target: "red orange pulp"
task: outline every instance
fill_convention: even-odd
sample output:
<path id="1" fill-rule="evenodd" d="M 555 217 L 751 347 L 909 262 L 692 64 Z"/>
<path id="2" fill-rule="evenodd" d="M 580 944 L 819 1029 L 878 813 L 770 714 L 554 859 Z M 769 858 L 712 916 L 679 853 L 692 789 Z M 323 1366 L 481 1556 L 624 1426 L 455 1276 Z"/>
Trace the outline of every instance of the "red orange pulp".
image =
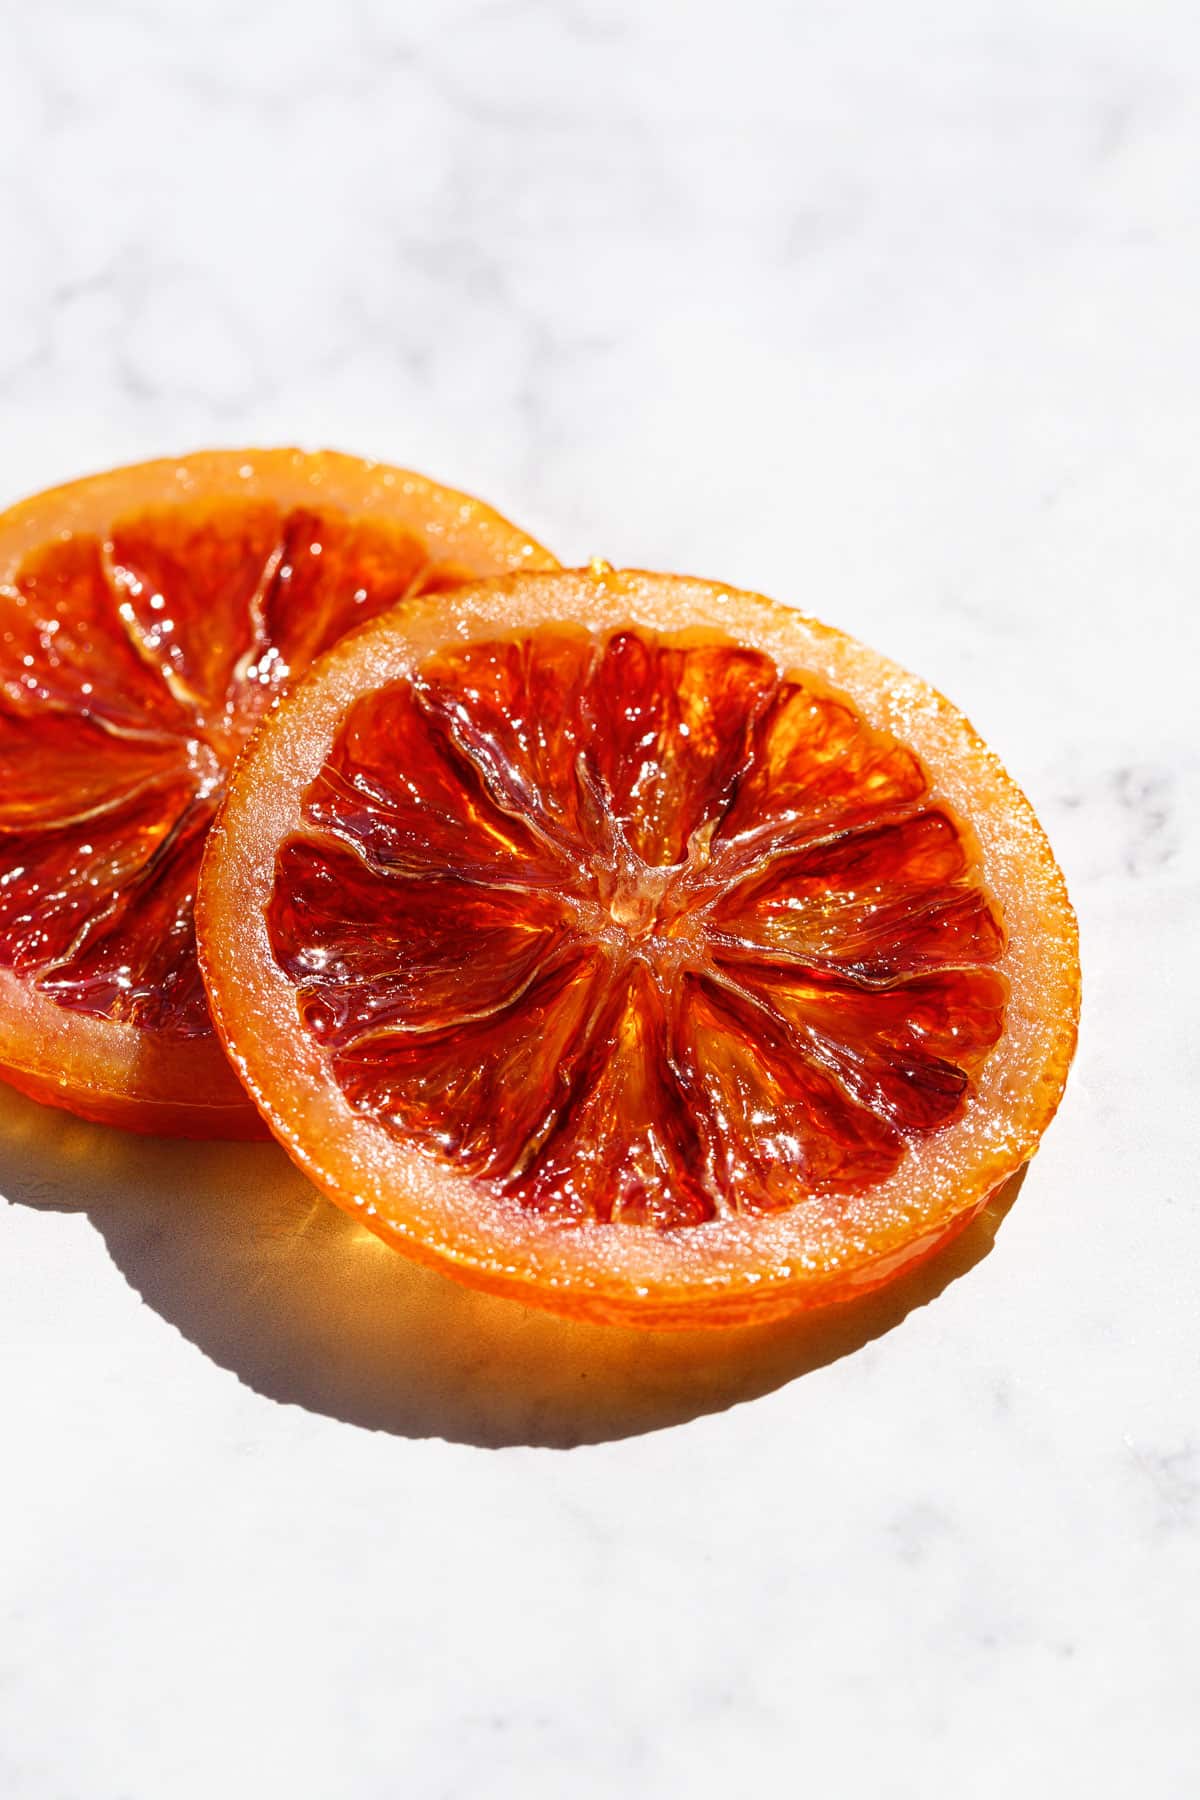
<path id="1" fill-rule="evenodd" d="M 554 567 L 550 555 L 486 506 L 408 472 L 334 453 L 247 450 L 207 453 L 112 471 L 38 495 L 0 516 L 0 1076 L 32 1095 L 92 1118 L 141 1130 L 189 1135 L 257 1135 L 262 1124 L 214 1039 L 196 960 L 192 902 L 205 839 L 235 758 L 264 713 L 317 655 L 350 628 L 410 598 L 508 569 Z"/>
<path id="2" fill-rule="evenodd" d="M 199 904 L 202 961 L 214 1016 L 232 1061 L 274 1133 L 323 1190 L 390 1243 L 466 1282 L 578 1317 L 657 1325 L 738 1323 L 857 1294 L 946 1241 L 1031 1154 L 1058 1103 L 1073 1047 L 1078 1003 L 1077 933 L 1061 875 L 1029 804 L 960 714 L 928 686 L 842 634 L 760 598 L 712 583 L 595 568 L 589 572 L 513 574 L 384 614 L 326 654 L 271 715 L 236 771 L 205 853 Z"/>

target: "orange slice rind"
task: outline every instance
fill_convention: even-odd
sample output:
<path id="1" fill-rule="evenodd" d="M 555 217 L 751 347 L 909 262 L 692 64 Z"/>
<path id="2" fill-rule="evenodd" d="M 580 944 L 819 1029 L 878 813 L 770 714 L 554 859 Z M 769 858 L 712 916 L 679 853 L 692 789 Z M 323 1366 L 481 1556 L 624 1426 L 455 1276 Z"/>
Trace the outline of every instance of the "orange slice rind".
<path id="1" fill-rule="evenodd" d="M 483 504 L 404 471 L 338 454 L 256 450 L 214 452 L 116 470 L 35 496 L 0 517 L 0 1075 L 32 1096 L 109 1123 L 184 1135 L 259 1135 L 261 1124 L 213 1037 L 195 958 L 192 906 L 203 841 L 234 757 L 280 692 L 346 629 L 403 600 L 508 568 L 555 566 L 546 551 Z"/>
<path id="2" fill-rule="evenodd" d="M 957 1232 L 1033 1152 L 1058 1103 L 1074 1046 L 1079 988 L 1076 928 L 1061 874 L 1029 804 L 959 712 L 925 684 L 839 632 L 760 598 L 703 581 L 593 570 L 506 576 L 376 619 L 329 651 L 269 718 L 239 766 L 205 851 L 198 911 L 204 981 L 228 1055 L 277 1138 L 326 1193 L 407 1254 L 480 1287 L 578 1317 L 658 1326 L 738 1323 L 847 1297 L 883 1281 Z"/>

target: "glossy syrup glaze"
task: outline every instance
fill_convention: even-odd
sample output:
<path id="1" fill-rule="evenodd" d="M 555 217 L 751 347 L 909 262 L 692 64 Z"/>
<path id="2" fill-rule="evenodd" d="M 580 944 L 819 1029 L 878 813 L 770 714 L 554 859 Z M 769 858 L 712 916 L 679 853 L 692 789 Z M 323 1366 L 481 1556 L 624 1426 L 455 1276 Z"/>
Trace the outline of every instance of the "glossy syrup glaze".
<path id="1" fill-rule="evenodd" d="M 553 1219 L 686 1226 L 734 1211 L 767 1212 L 814 1193 L 844 1194 L 870 1187 L 894 1170 L 908 1140 L 959 1117 L 976 1071 L 1001 1033 L 1007 984 L 994 966 L 1004 946 L 999 912 L 982 885 L 968 832 L 933 796 L 919 760 L 817 682 L 736 644 L 624 631 L 599 641 L 576 627 L 545 627 L 528 636 L 456 648 L 427 658 L 413 676 L 356 701 L 304 803 L 305 827 L 281 846 L 268 922 L 275 959 L 295 983 L 302 1015 L 352 1104 L 427 1151 Z"/>
<path id="2" fill-rule="evenodd" d="M 181 1037 L 210 1030 L 195 950 L 193 903 L 200 854 L 232 761 L 265 708 L 291 678 L 355 623 L 454 575 L 431 565 L 420 539 L 386 522 L 356 523 L 333 511 L 282 510 L 270 504 L 227 500 L 160 509 L 121 521 L 106 541 L 87 535 L 63 536 L 30 555 L 0 591 L 0 966 L 17 970 L 63 1006 Z"/>

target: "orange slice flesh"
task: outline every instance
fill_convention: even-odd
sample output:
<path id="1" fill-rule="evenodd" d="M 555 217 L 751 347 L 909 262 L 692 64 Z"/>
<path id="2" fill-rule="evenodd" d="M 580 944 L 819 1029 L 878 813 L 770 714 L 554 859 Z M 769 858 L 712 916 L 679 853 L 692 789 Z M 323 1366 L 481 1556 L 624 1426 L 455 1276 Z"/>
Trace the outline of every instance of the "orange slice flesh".
<path id="1" fill-rule="evenodd" d="M 1078 1001 L 1077 933 L 1060 872 L 1028 804 L 961 715 L 924 684 L 845 636 L 758 597 L 683 578 L 614 572 L 514 575 L 382 618 L 327 655 L 270 719 L 239 770 L 206 851 L 199 902 L 202 960 L 218 1030 L 274 1132 L 321 1188 L 395 1246 L 476 1285 L 580 1317 L 662 1326 L 734 1323 L 842 1298 L 884 1280 L 958 1230 L 1031 1154 L 1057 1105 L 1073 1049 Z"/>
<path id="2" fill-rule="evenodd" d="M 508 568 L 555 566 L 547 553 L 485 506 L 406 472 L 332 453 L 215 452 L 113 471 L 36 497 L 0 516 L 0 1074 L 28 1093 L 96 1119 L 144 1130 L 195 1135 L 260 1135 L 263 1128 L 213 1035 L 196 959 L 193 906 L 201 853 L 232 762 L 268 707 L 317 655 L 349 629 L 400 602 Z"/>

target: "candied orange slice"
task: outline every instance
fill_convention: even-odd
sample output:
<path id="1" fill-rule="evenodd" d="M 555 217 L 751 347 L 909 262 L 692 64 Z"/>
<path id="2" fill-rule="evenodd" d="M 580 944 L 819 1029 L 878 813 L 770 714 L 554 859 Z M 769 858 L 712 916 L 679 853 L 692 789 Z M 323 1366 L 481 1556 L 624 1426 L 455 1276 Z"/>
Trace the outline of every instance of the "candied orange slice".
<path id="1" fill-rule="evenodd" d="M 34 497 L 0 517 L 0 1075 L 28 1093 L 90 1117 L 143 1130 L 194 1135 L 257 1135 L 263 1128 L 214 1038 L 196 959 L 192 904 L 204 841 L 234 759 L 264 712 L 312 659 L 349 629 L 402 601 L 510 568 L 555 566 L 547 553 L 488 508 L 403 471 L 333 453 L 215 452 L 117 470 Z"/>
<path id="2" fill-rule="evenodd" d="M 698 581 L 596 570 L 511 576 L 382 618 L 329 653 L 270 718 L 237 773 L 205 852 L 200 901 L 201 956 L 215 1017 L 232 1059 L 279 1139 L 322 1188 L 391 1244 L 470 1283 L 575 1316 L 659 1325 L 736 1322 L 844 1297 L 884 1280 L 958 1230 L 1032 1153 L 1060 1098 L 1074 1043 L 1079 984 L 1075 925 L 1061 875 L 1029 805 L 963 718 L 930 688 L 851 639 L 761 598 Z"/>

